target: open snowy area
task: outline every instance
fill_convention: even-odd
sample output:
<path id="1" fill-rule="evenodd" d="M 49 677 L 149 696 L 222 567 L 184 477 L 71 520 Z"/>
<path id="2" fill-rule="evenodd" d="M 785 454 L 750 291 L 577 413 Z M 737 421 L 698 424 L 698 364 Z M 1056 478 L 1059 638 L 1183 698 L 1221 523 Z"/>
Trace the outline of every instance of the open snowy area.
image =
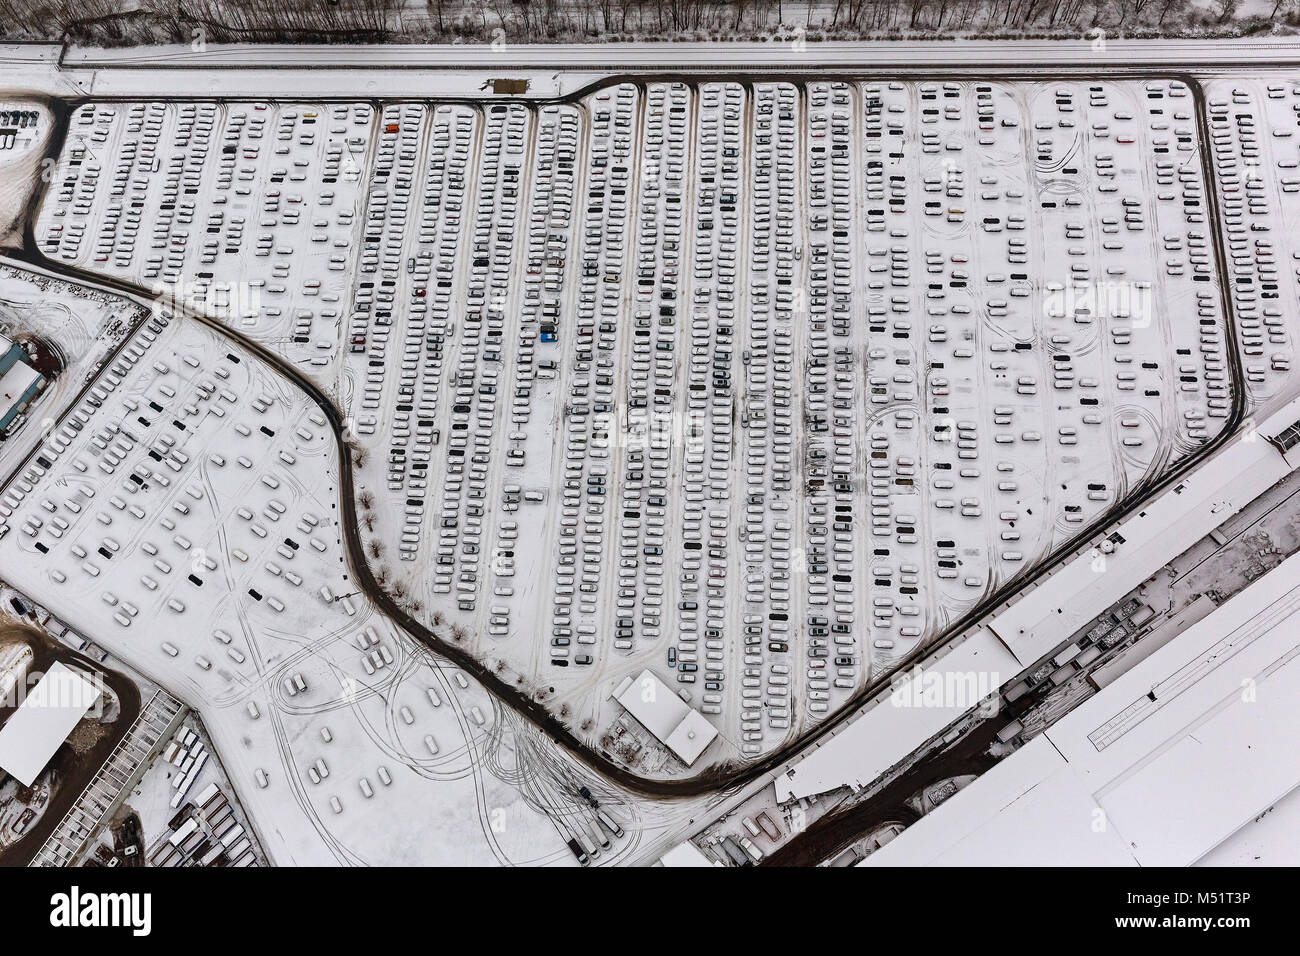
<path id="1" fill-rule="evenodd" d="M 214 330 L 159 310 L 137 309 L 138 324 L 85 392 L 64 408 L 1 495 L 0 556 L 6 582 L 40 599 L 70 626 L 171 690 L 200 712 L 267 850 L 278 863 L 575 862 L 566 841 L 596 850 L 612 841 L 577 788 L 589 784 L 630 831 L 604 854 L 611 861 L 633 857 L 643 836 L 690 807 L 630 807 L 460 672 L 394 628 L 352 584 L 343 558 L 337 507 L 337 447 L 323 417 L 301 390 Z M 21 301 L 43 288 L 68 299 L 79 293 L 62 281 L 8 267 L 0 276 L 0 300 Z M 384 828 L 393 815 L 424 821 L 428 839 Z M 130 303 L 110 298 L 97 314 L 104 320 L 130 310 Z M 456 821 L 478 817 L 482 826 L 447 839 Z"/>

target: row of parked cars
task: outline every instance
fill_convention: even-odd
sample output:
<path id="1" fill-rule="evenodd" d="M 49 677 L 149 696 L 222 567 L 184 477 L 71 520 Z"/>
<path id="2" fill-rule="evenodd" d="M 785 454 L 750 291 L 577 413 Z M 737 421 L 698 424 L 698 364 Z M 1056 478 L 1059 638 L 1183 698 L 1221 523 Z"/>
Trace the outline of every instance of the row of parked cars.
<path id="1" fill-rule="evenodd" d="M 1201 177 L 1185 163 L 1187 121 L 1175 85 L 874 82 L 620 85 L 592 93 L 580 106 L 388 106 L 382 119 L 366 232 L 376 251 L 358 275 L 380 292 L 352 315 L 364 434 L 381 431 L 385 479 L 414 583 L 449 598 L 437 608 L 521 668 L 548 662 L 558 687 L 584 688 L 583 669 L 603 657 L 659 655 L 703 713 L 719 718 L 749 755 L 769 750 L 806 716 L 825 715 L 1001 581 L 1114 503 L 1116 468 L 1137 480 L 1160 459 L 1161 434 L 1176 431 L 1179 452 L 1205 440 L 1229 397 Z M 1176 314 L 1200 345 L 1166 355 L 1171 312 L 1159 308 L 1156 276 L 1194 309 Z M 531 653 L 524 623 L 539 599 L 549 606 L 548 650 Z M 547 580 L 544 595 L 519 585 L 519 575 Z M 384 328 L 392 323 L 404 350 L 394 358 Z"/>
<path id="2" fill-rule="evenodd" d="M 1207 99 L 1207 110 L 1234 309 L 1249 391 L 1257 403 L 1281 392 L 1291 380 L 1292 343 L 1295 335 L 1293 314 L 1300 266 L 1300 247 L 1289 241 L 1290 231 L 1286 226 L 1300 201 L 1300 162 L 1296 155 L 1296 139 L 1300 134 L 1300 86 L 1292 83 L 1223 81 L 1212 83 Z"/>
<path id="3" fill-rule="evenodd" d="M 318 588 L 326 592 L 340 573 L 338 528 L 323 518 L 315 492 L 326 477 L 312 465 L 333 443 L 324 415 L 301 396 L 288 400 L 269 370 L 222 347 L 212 332 L 161 310 L 143 321 L 96 377 L 82 398 L 60 416 L 22 476 L 0 497 L 0 515 L 25 533 L 1 537 L 11 560 L 66 594 L 79 628 L 99 627 L 131 633 L 145 627 L 163 656 L 191 664 L 190 680 L 210 673 L 215 689 L 227 690 L 238 673 L 245 680 L 256 674 L 249 628 L 295 633 Z M 329 615 L 354 615 L 359 607 L 347 596 L 327 602 Z M 176 627 L 158 630 L 158 621 L 176 621 Z"/>
<path id="4" fill-rule="evenodd" d="M 610 604 L 601 597 L 614 594 L 610 559 L 619 489 L 611 487 L 614 461 L 610 454 L 621 447 L 615 376 L 621 357 L 615 336 L 629 332 L 623 307 L 632 259 L 631 212 L 638 171 L 649 182 L 659 182 L 664 172 L 646 155 L 639 171 L 633 170 L 634 130 L 640 95 L 633 84 L 624 84 L 594 93 L 587 103 L 589 129 L 585 146 L 585 185 L 580 194 L 582 215 L 575 238 L 577 261 L 574 273 L 577 297 L 567 322 L 560 321 L 563 407 L 557 429 L 559 523 L 554 541 L 545 543 L 551 554 L 551 665 L 590 667 L 599 653 L 632 650 L 635 622 L 630 611 L 638 595 L 623 588 L 617 594 L 618 611 L 610 616 Z M 649 560 L 662 569 L 664 554 L 661 545 Z M 635 527 L 635 514 L 621 519 L 621 527 Z M 627 438 L 630 446 L 633 409 L 628 408 Z"/>
<path id="5" fill-rule="evenodd" d="M 159 102 L 87 103 L 74 111 L 53 184 L 37 217 L 37 241 L 47 256 L 138 284 L 225 321 L 275 349 L 326 381 L 340 347 L 343 299 L 354 266 L 359 182 L 367 159 L 374 110 L 367 104 Z"/>
<path id="6" fill-rule="evenodd" d="M 828 713 L 956 614 L 1115 501 L 1117 468 L 1132 482 L 1161 460 L 1166 440 L 1181 454 L 1208 438 L 1230 404 L 1225 337 L 1186 88 L 1180 84 L 894 82 L 619 84 L 567 105 L 481 104 L 96 104 L 80 107 L 37 233 L 50 254 L 136 280 L 193 278 L 210 309 L 219 284 L 237 274 L 256 290 L 228 317 L 328 380 L 338 348 L 345 350 L 349 427 L 373 454 L 357 485 L 384 498 L 370 514 L 413 593 L 523 669 L 540 661 L 561 686 L 582 687 L 585 668 L 603 657 L 663 660 L 681 688 L 753 755 L 771 748 L 805 717 Z M 1233 261 L 1260 281 L 1257 324 L 1247 283 L 1235 286 L 1247 351 L 1278 346 L 1267 374 L 1285 370 L 1286 324 L 1270 310 L 1279 250 L 1256 228 Z M 1216 142 L 1258 159 L 1253 120 L 1221 114 Z M 1246 176 L 1230 211 L 1265 216 L 1272 196 Z M 545 647 L 535 650 L 531 615 L 545 608 Z"/>

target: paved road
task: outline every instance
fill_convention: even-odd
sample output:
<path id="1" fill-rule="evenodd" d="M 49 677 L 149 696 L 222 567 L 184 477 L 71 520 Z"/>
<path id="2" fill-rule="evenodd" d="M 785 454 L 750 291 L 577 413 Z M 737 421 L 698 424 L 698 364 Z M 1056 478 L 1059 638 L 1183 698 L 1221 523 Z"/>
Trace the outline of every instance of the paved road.
<path id="1" fill-rule="evenodd" d="M 612 72 L 643 70 L 711 69 L 716 67 L 817 70 L 893 66 L 949 68 L 1011 65 L 1018 68 L 1037 66 L 1174 67 L 1237 66 L 1249 63 L 1300 65 L 1300 38 L 1275 38 L 1208 40 L 1095 40 L 1082 37 L 1077 40 L 828 41 L 802 44 L 783 42 L 508 45 L 496 49 L 489 44 L 338 46 L 211 44 L 201 53 L 184 46 L 117 49 L 69 49 L 61 61 L 65 68 L 165 67 L 290 69 L 308 67 L 362 68 L 373 69 L 416 68 L 503 70 L 513 68 L 598 70 Z"/>
<path id="2" fill-rule="evenodd" d="M 1082 37 L 1072 40 L 963 40 L 941 41 L 677 43 L 516 45 L 495 48 L 490 44 L 405 45 L 209 45 L 201 52 L 184 45 L 106 49 L 65 48 L 52 44 L 0 44 L 0 89 L 69 96 L 137 99 L 168 89 L 175 96 L 362 98 L 430 98 L 467 101 L 494 98 L 492 79 L 524 80 L 529 99 L 570 99 L 593 85 L 623 78 L 688 77 L 721 70 L 736 78 L 843 74 L 901 70 L 949 75 L 1137 75 L 1194 72 L 1203 76 L 1242 69 L 1293 71 L 1300 63 L 1300 38 L 1205 40 L 1095 40 Z"/>

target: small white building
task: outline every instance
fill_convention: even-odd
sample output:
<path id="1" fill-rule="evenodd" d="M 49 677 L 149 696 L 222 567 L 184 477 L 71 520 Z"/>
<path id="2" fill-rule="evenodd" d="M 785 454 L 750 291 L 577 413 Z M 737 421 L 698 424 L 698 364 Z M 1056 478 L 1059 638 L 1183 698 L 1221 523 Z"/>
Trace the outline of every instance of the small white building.
<path id="1" fill-rule="evenodd" d="M 646 668 L 636 678 L 628 677 L 617 687 L 612 696 L 639 722 L 689 767 L 717 736 L 717 730 L 696 710 L 688 705 L 665 683 Z"/>

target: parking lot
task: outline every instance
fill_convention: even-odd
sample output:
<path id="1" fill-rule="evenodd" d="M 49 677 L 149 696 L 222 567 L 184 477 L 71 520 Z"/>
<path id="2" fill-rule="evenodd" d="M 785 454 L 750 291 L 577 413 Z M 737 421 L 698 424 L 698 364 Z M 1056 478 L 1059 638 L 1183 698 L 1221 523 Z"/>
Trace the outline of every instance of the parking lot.
<path id="1" fill-rule="evenodd" d="M 1230 284 L 1248 392 L 1253 405 L 1263 410 L 1287 399 L 1294 390 L 1293 349 L 1298 332 L 1295 305 L 1300 289 L 1300 243 L 1289 225 L 1300 212 L 1300 83 L 1238 75 L 1206 82 L 1207 114 L 1231 280 Z"/>
<path id="2" fill-rule="evenodd" d="M 515 859 L 577 863 L 562 834 L 600 833 L 581 808 L 573 765 L 465 674 L 400 632 L 357 591 L 346 566 L 339 522 L 337 445 L 322 414 L 299 388 L 226 337 L 194 321 L 7 265 L 0 272 L 0 309 L 26 320 L 29 309 L 55 316 L 67 311 L 65 346 L 72 363 L 55 384 L 49 422 L 31 422 L 0 447 L 0 463 L 18 472 L 0 492 L 0 557 L 7 583 L 58 612 L 73 643 L 92 635 L 97 647 L 158 679 L 200 713 L 246 806 L 267 824 L 268 849 L 283 863 L 418 863 Z M 444 818 L 470 819 L 485 806 L 493 819 L 448 841 Z M 505 768 L 524 750 L 535 755 L 527 772 L 485 770 L 479 761 Z M 167 796 L 183 793 L 183 775 L 170 775 Z M 389 825 L 395 816 L 412 821 L 400 839 Z M 616 841 L 606 856 L 624 856 L 634 845 Z M 509 840 L 493 836 L 497 818 L 509 824 Z"/>
<path id="3" fill-rule="evenodd" d="M 1190 91 L 1180 83 L 923 83 L 919 82 L 614 85 L 567 107 L 389 105 L 381 120 L 346 365 L 359 387 L 350 413 L 369 456 L 357 482 L 376 572 L 405 604 L 596 736 L 619 714 L 605 696 L 622 676 L 647 665 L 669 674 L 744 757 L 766 753 L 821 718 L 1006 581 L 1071 538 L 1148 476 L 1160 473 L 1216 435 L 1233 406 L 1224 324 Z"/>
<path id="4" fill-rule="evenodd" d="M 158 296 L 215 317 L 293 361 L 324 385 L 336 384 L 347 289 L 361 227 L 358 212 L 373 127 L 373 109 L 367 105 L 238 102 L 154 103 L 91 102 L 73 110 L 65 143 L 36 225 L 37 248 L 52 260 L 134 283 Z"/>
<path id="5" fill-rule="evenodd" d="M 76 622 L 86 633 L 134 629 L 140 619 L 170 618 L 179 634 L 159 647 L 184 667 L 184 684 L 227 686 L 256 679 L 256 661 L 250 660 L 241 625 L 284 619 L 314 621 L 314 603 L 297 599 L 297 591 L 347 593 L 330 471 L 318 465 L 333 454 L 333 440 L 319 411 L 267 368 L 230 350 L 212 331 L 157 313 L 143 322 L 88 391 L 50 423 L 43 442 L 0 498 L 0 551 L 8 556 L 9 580 L 42 593 L 67 589 L 74 594 L 93 593 Z M 356 608 L 344 597 L 333 604 L 341 619 Z M 194 630 L 207 631 L 207 641 L 194 642 Z"/>
<path id="6" fill-rule="evenodd" d="M 627 732 L 610 690 L 645 666 L 665 677 L 722 732 L 701 764 L 758 757 L 791 741 L 981 601 L 1219 433 L 1233 406 L 1229 349 L 1192 93 L 1181 81 L 837 81 L 613 84 L 570 104 L 92 104 L 79 108 L 36 227 L 39 249 L 52 258 L 147 286 L 155 279 L 202 291 L 197 307 L 287 356 L 339 395 L 356 463 L 356 509 L 376 579 L 410 612 L 598 743 Z M 619 751 L 641 773 L 681 774 L 651 739 Z M 1251 393 L 1286 371 L 1286 360 L 1268 356 Z"/>

